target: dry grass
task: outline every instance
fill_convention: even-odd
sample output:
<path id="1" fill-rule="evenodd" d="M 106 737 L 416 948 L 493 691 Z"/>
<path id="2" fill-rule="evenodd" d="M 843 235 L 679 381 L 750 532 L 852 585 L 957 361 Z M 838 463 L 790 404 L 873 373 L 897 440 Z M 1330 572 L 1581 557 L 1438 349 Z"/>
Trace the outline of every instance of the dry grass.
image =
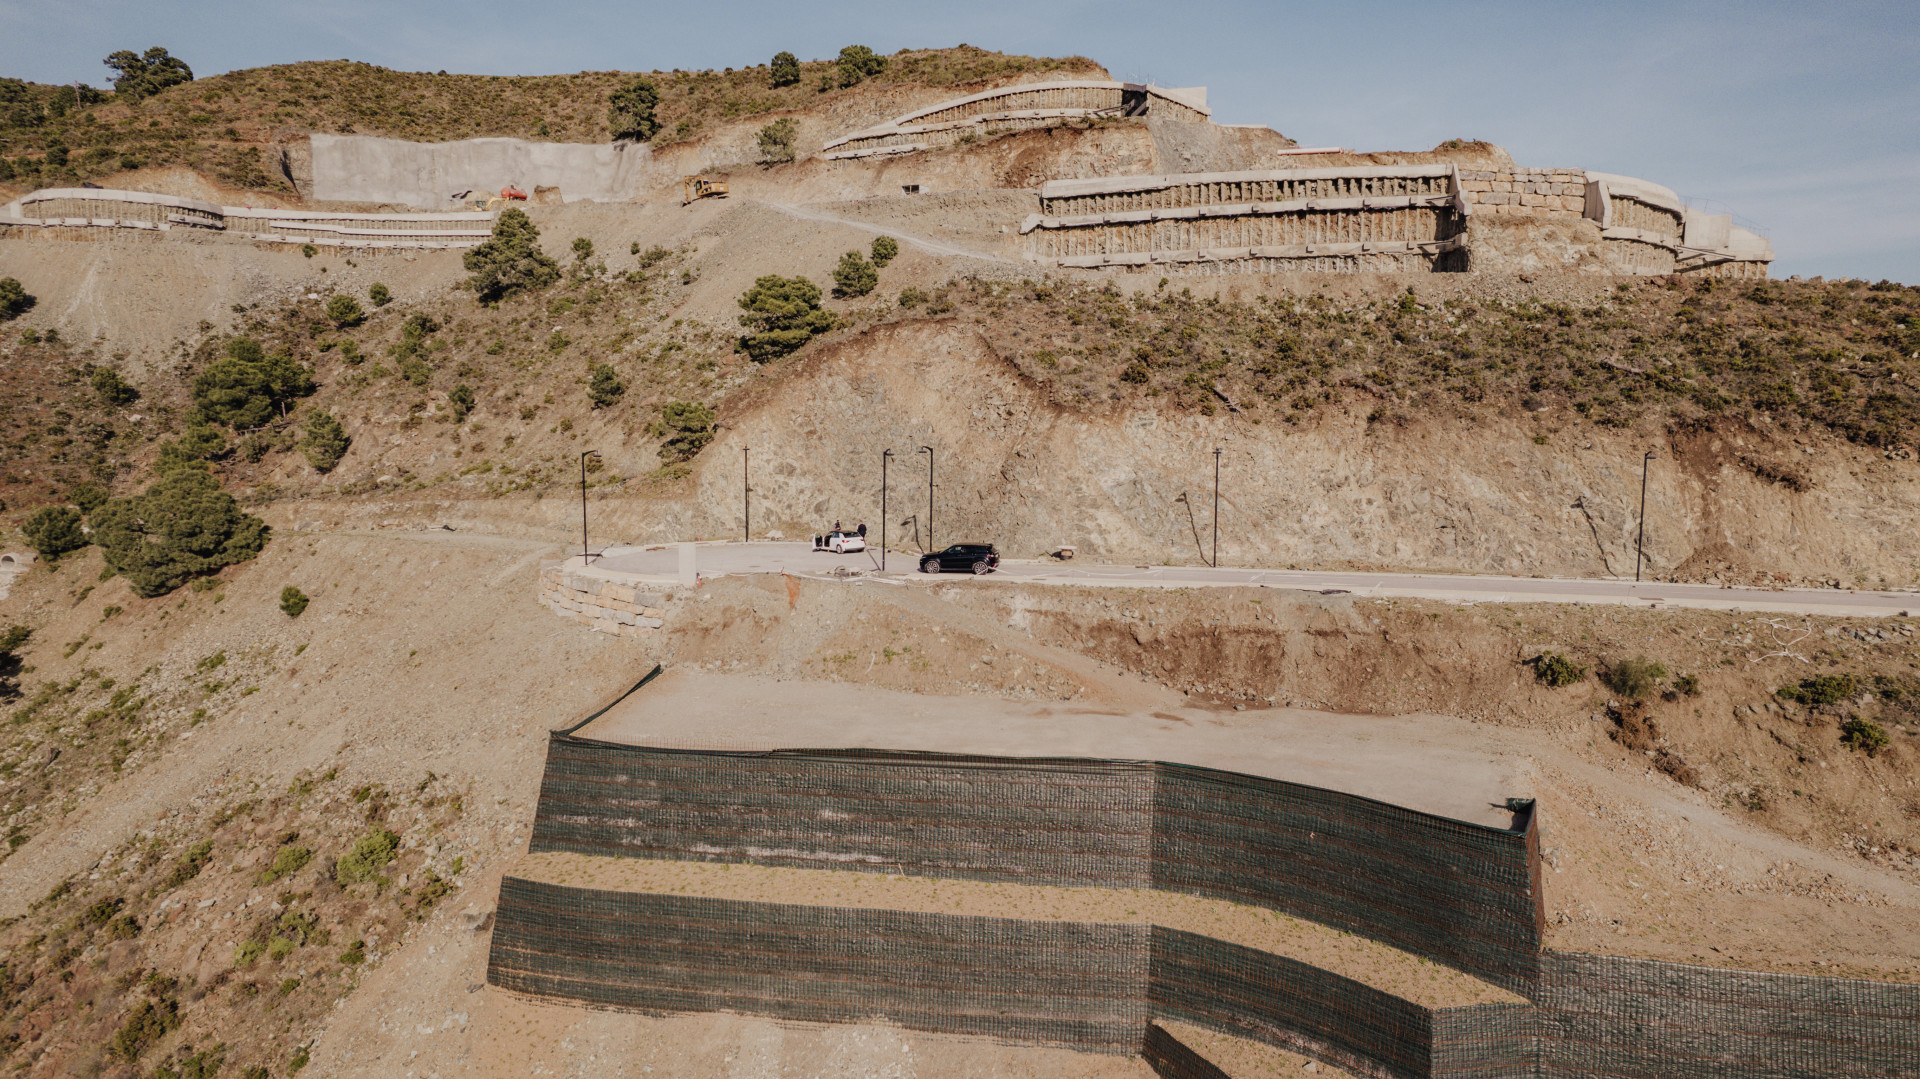
<path id="1" fill-rule="evenodd" d="M 22 83 L 23 104 L 0 107 L 0 183 L 26 189 L 90 181 L 105 183 L 123 169 L 176 163 L 200 169 L 238 187 L 292 191 L 279 169 L 274 142 L 312 132 L 369 134 L 429 142 L 478 137 L 515 137 L 556 141 L 603 142 L 611 138 L 607 117 L 608 95 L 635 75 L 616 71 L 517 77 L 398 71 L 343 59 L 244 69 L 183 84 L 138 102 L 103 101 L 73 109 L 71 88 Z M 1099 66 L 1084 58 L 1033 58 L 963 47 L 904 51 L 889 57 L 885 71 L 855 87 L 821 90 L 821 80 L 835 67 L 831 60 L 804 62 L 798 85 L 773 87 L 765 64 L 736 70 L 648 72 L 660 91 L 658 144 L 688 138 L 720 121 L 830 104 L 838 99 L 900 84 L 957 88 L 1025 72 L 1057 71 L 1070 75 L 1100 75 Z"/>

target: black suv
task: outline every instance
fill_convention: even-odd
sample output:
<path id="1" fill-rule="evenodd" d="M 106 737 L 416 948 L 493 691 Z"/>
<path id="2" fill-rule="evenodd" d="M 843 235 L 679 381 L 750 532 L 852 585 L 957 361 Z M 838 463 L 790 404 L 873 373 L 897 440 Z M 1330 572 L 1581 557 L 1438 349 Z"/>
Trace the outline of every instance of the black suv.
<path id="1" fill-rule="evenodd" d="M 920 562 L 920 572 L 933 573 L 948 571 L 969 571 L 976 574 L 985 574 L 997 568 L 999 557 L 993 545 L 985 544 L 962 543 L 953 545 L 941 551 L 923 556 Z"/>

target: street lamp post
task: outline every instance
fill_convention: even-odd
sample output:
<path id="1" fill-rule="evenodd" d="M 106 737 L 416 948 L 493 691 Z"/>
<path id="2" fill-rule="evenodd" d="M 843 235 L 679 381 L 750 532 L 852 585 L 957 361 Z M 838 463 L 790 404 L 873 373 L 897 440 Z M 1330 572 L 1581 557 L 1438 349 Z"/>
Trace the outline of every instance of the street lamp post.
<path id="1" fill-rule="evenodd" d="M 744 532 L 743 542 L 751 542 L 750 468 L 749 447 L 743 446 L 743 498 Z"/>
<path id="2" fill-rule="evenodd" d="M 587 491 L 587 461 L 589 457 L 598 458 L 600 455 L 598 450 L 587 450 L 580 455 L 581 475 L 582 540 L 583 546 L 583 567 L 590 561 L 588 546 Z"/>
<path id="3" fill-rule="evenodd" d="M 888 497 L 888 463 L 894 452 L 890 448 L 883 451 L 882 460 L 882 508 L 880 532 L 880 569 L 882 573 L 886 572 Z"/>
<path id="4" fill-rule="evenodd" d="M 1219 480 L 1221 449 L 1215 448 L 1212 452 L 1215 459 L 1214 478 L 1212 556 L 1212 564 L 1216 569 L 1218 565 L 1218 521 L 1219 499 Z"/>
<path id="5" fill-rule="evenodd" d="M 935 485 L 934 470 L 934 449 L 929 446 L 922 446 L 918 452 L 926 452 L 929 458 L 928 499 L 927 546 L 929 554 L 933 552 L 936 548 L 934 537 L 934 489 Z"/>
<path id="6" fill-rule="evenodd" d="M 1641 581 L 1641 565 L 1643 557 L 1644 543 L 1645 508 L 1648 470 L 1649 461 L 1656 455 L 1650 450 L 1643 456 L 1643 473 L 1640 500 L 1640 509 L 1638 529 L 1638 536 L 1636 542 L 1636 582 Z"/>

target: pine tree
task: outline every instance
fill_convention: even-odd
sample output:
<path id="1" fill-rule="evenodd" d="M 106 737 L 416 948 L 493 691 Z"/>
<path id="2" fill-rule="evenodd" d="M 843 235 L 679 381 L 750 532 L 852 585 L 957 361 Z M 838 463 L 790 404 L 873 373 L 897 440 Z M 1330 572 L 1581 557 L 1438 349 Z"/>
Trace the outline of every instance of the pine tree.
<path id="1" fill-rule="evenodd" d="M 330 472 L 340 462 L 351 443 L 342 424 L 327 411 L 316 411 L 308 414 L 305 424 L 305 434 L 300 447 L 304 455 L 315 470 L 322 473 Z"/>

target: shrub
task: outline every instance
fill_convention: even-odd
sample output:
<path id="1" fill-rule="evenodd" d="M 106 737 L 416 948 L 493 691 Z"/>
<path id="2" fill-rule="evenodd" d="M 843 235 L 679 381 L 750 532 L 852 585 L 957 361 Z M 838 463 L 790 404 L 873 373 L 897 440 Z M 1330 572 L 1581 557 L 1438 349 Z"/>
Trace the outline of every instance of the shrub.
<path id="1" fill-rule="evenodd" d="M 1871 758 L 1889 744 L 1889 738 L 1884 729 L 1878 724 L 1858 716 L 1851 716 L 1840 728 L 1842 743 L 1850 749 L 1866 752 Z"/>
<path id="2" fill-rule="evenodd" d="M 798 84 L 801 78 L 801 67 L 796 55 L 787 51 L 781 51 L 774 56 L 770 64 L 770 84 L 774 87 L 784 87 Z"/>
<path id="3" fill-rule="evenodd" d="M 655 428 L 655 433 L 666 436 L 658 454 L 669 463 L 683 462 L 692 458 L 713 439 L 716 415 L 712 408 L 702 403 L 676 401 L 665 404 L 662 409 L 662 420 Z"/>
<path id="4" fill-rule="evenodd" d="M 91 386 L 104 404 L 114 407 L 120 407 L 131 403 L 140 397 L 139 392 L 114 370 L 102 367 L 95 370 L 90 379 Z"/>
<path id="5" fill-rule="evenodd" d="M 1545 653 L 1530 661 L 1534 668 L 1536 679 L 1552 688 L 1561 688 L 1581 681 L 1587 673 L 1587 668 L 1575 664 L 1560 653 Z"/>
<path id="6" fill-rule="evenodd" d="M 211 840 L 203 840 L 189 848 L 165 879 L 161 887 L 163 891 L 177 888 L 198 876 L 210 860 L 213 845 Z"/>
<path id="7" fill-rule="evenodd" d="M 311 243 L 303 243 L 300 250 L 304 257 L 310 259 L 316 256 L 318 252 L 318 247 Z"/>
<path id="8" fill-rule="evenodd" d="M 225 454 L 229 447 L 226 439 L 219 431 L 203 423 L 196 423 L 189 426 L 178 439 L 161 441 L 154 471 L 163 474 L 183 467 L 205 469 L 205 462 Z"/>
<path id="9" fill-rule="evenodd" d="M 305 436 L 299 444 L 303 454 L 316 471 L 326 473 L 336 467 L 352 442 L 340 421 L 325 411 L 316 411 L 307 415 L 305 423 Z"/>
<path id="10" fill-rule="evenodd" d="M 1783 686 L 1776 690 L 1776 695 L 1782 699 L 1813 706 L 1836 704 L 1851 698 L 1859 692 L 1860 686 L 1856 679 L 1849 674 L 1815 676 L 1794 684 Z"/>
<path id="11" fill-rule="evenodd" d="M 859 297 L 871 293 L 878 283 L 878 273 L 876 267 L 855 251 L 849 251 L 844 253 L 832 274 L 835 284 L 835 295 L 842 297 Z"/>
<path id="12" fill-rule="evenodd" d="M 116 95 L 130 101 L 137 101 L 172 86 L 192 81 L 194 77 L 190 67 L 183 61 L 170 55 L 167 49 L 155 46 L 138 55 L 130 50 L 117 50 L 102 62 L 116 73 L 112 79 Z"/>
<path id="13" fill-rule="evenodd" d="M 409 383 L 416 386 L 425 386 L 430 381 L 432 369 L 427 363 L 416 355 L 408 355 L 399 361 L 399 373 Z"/>
<path id="14" fill-rule="evenodd" d="M 650 79 L 639 77 L 610 95 L 608 118 L 613 140 L 648 141 L 658 132 L 660 125 L 654 115 L 660 98 L 657 87 Z"/>
<path id="15" fill-rule="evenodd" d="M 347 885 L 374 880 L 394 857 L 398 846 L 398 836 L 384 828 L 377 827 L 356 842 L 353 848 L 336 863 L 334 875 L 337 883 Z"/>
<path id="16" fill-rule="evenodd" d="M 377 307 L 383 307 L 392 301 L 391 291 L 384 283 L 375 282 L 370 285 L 368 292 L 369 300 Z"/>
<path id="17" fill-rule="evenodd" d="M 1699 695 L 1700 691 L 1700 683 L 1698 677 L 1692 674 L 1685 674 L 1676 678 L 1673 684 L 1675 691 L 1684 696 L 1691 697 Z"/>
<path id="18" fill-rule="evenodd" d="M 365 319 L 365 315 L 359 304 L 350 296 L 343 294 L 334 294 L 327 302 L 325 312 L 327 319 L 342 329 L 360 325 Z"/>
<path id="19" fill-rule="evenodd" d="M 476 398 L 473 390 L 465 383 L 458 383 L 449 393 L 448 398 L 454 421 L 461 422 L 469 415 L 475 406 Z"/>
<path id="20" fill-rule="evenodd" d="M 1664 666 L 1643 656 L 1639 656 L 1610 665 L 1601 675 L 1602 682 L 1609 688 L 1630 700 L 1641 700 L 1651 694 L 1659 682 L 1668 675 Z"/>
<path id="21" fill-rule="evenodd" d="M 36 511 L 22 526 L 22 531 L 28 544 L 43 557 L 53 559 L 87 546 L 89 541 L 82 527 L 82 514 L 77 510 L 67 506 L 48 506 Z"/>
<path id="22" fill-rule="evenodd" d="M 871 243 L 871 258 L 875 268 L 883 268 L 899 254 L 899 244 L 893 237 L 885 236 L 878 236 Z"/>
<path id="23" fill-rule="evenodd" d="M 601 364 L 594 367 L 588 389 L 588 394 L 595 408 L 609 407 L 616 403 L 624 393 L 625 385 L 610 365 Z"/>
<path id="24" fill-rule="evenodd" d="M 482 302 L 493 303 L 521 292 L 545 288 L 559 280 L 561 275 L 558 263 L 538 248 L 539 231 L 524 211 L 516 207 L 504 210 L 495 224 L 492 238 L 466 252 L 463 258 L 464 267 L 474 275 L 467 282 Z"/>
<path id="25" fill-rule="evenodd" d="M 764 163 L 773 164 L 792 162 L 796 156 L 797 123 L 793 119 L 782 117 L 765 126 L 758 132 L 757 139 L 758 148 Z"/>
<path id="26" fill-rule="evenodd" d="M 84 514 L 89 514 L 110 497 L 110 493 L 100 484 L 89 482 L 82 482 L 69 490 L 68 499 Z"/>
<path id="27" fill-rule="evenodd" d="M 126 1061 L 134 1061 L 150 1047 L 180 1025 L 177 1003 L 170 997 L 164 997 L 158 1001 L 141 999 L 130 1012 L 127 1021 L 111 1040 L 109 1046 L 110 1055 Z"/>
<path id="28" fill-rule="evenodd" d="M 279 608 L 290 617 L 298 617 L 308 606 L 310 599 L 304 592 L 294 585 L 286 585 L 280 595 Z"/>
<path id="29" fill-rule="evenodd" d="M 265 885 L 289 876 L 307 865 L 312 859 L 312 853 L 309 848 L 287 845 L 279 849 L 270 865 L 262 869 L 255 877 L 255 885 Z"/>
<path id="30" fill-rule="evenodd" d="M 929 297 L 927 293 L 916 287 L 903 288 L 899 294 L 898 302 L 901 307 L 912 307 L 927 301 Z"/>
<path id="31" fill-rule="evenodd" d="M 127 579 L 136 594 L 149 598 L 167 593 L 188 580 L 255 557 L 266 545 L 270 530 L 259 518 L 243 513 L 231 495 L 221 489 L 211 473 L 197 469 L 179 469 L 163 475 L 139 495 L 107 500 L 92 516 L 94 535 L 110 568 Z"/>
<path id="32" fill-rule="evenodd" d="M 738 305 L 748 313 L 740 317 L 741 325 L 752 331 L 740 340 L 740 348 L 756 361 L 765 362 L 788 354 L 802 347 L 812 336 L 831 330 L 837 321 L 833 313 L 821 308 L 821 290 L 805 277 L 788 278 L 770 275 L 758 278 L 753 286 L 739 298 Z"/>
<path id="33" fill-rule="evenodd" d="M 272 419 L 277 409 L 283 417 L 291 400 L 312 394 L 316 390 L 311 371 L 296 362 L 288 351 L 280 349 L 268 354 L 257 341 L 243 337 L 230 340 L 225 354 L 196 375 L 191 386 L 194 404 L 208 420 L 237 429 L 260 427 Z"/>
<path id="34" fill-rule="evenodd" d="M 27 293 L 19 280 L 11 277 L 0 278 L 0 322 L 11 321 L 32 308 L 37 302 L 37 298 Z"/>
<path id="35" fill-rule="evenodd" d="M 1125 366 L 1119 375 L 1120 381 L 1132 384 L 1144 384 L 1150 380 L 1150 369 L 1143 363 L 1136 359 Z"/>
<path id="36" fill-rule="evenodd" d="M 850 45 L 841 50 L 836 60 L 840 87 L 850 87 L 881 72 L 887 66 L 885 57 L 878 55 L 869 47 L 862 45 Z"/>
<path id="37" fill-rule="evenodd" d="M 585 237 L 577 237 L 572 241 L 571 248 L 576 260 L 583 261 L 590 258 L 594 251 L 594 246 L 591 240 Z"/>

